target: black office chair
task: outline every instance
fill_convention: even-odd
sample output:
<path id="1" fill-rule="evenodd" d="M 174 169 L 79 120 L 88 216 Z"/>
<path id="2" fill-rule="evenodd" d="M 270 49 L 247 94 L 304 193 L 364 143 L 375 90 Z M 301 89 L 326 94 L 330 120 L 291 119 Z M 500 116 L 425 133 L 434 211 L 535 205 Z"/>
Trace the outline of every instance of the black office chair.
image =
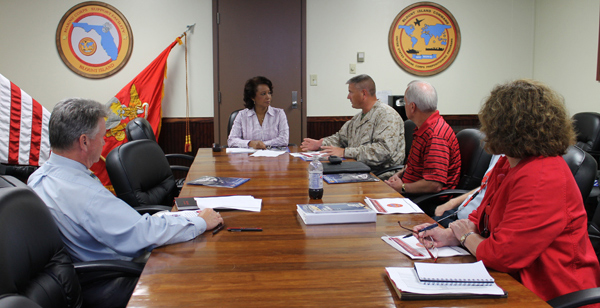
<path id="1" fill-rule="evenodd" d="M 593 156 L 600 165 L 600 113 L 592 112 L 583 112 L 575 114 L 572 118 L 577 137 L 577 141 L 576 145 Z M 593 187 L 588 197 L 584 201 L 585 206 L 588 213 L 588 219 L 591 219 L 595 211 L 600 204 L 600 187 Z M 597 171 L 596 179 L 600 179 L 600 171 Z"/>
<path id="2" fill-rule="evenodd" d="M 547 301 L 549 305 L 555 308 L 575 308 L 587 305 L 596 303 L 600 303 L 600 287 L 598 287 L 569 293 Z"/>
<path id="3" fill-rule="evenodd" d="M 484 150 L 484 134 L 480 131 L 476 129 L 464 129 L 456 135 L 460 150 L 461 158 L 461 169 L 459 182 L 455 189 L 444 190 L 438 193 L 410 196 L 411 200 L 420 206 L 426 214 L 433 216 L 435 208 L 440 204 L 448 200 L 448 198 L 464 194 L 480 186 L 491 159 L 492 155 L 488 153 Z"/>
<path id="4" fill-rule="evenodd" d="M 593 187 L 595 178 L 596 176 L 597 164 L 593 157 L 588 153 L 576 146 L 571 146 L 567 149 L 567 153 L 563 155 L 563 157 L 570 169 L 576 181 L 582 196 L 582 200 L 586 200 L 590 193 Z"/>
<path id="5" fill-rule="evenodd" d="M 111 151 L 106 158 L 106 169 L 117 196 L 141 213 L 151 213 L 172 208 L 174 199 L 178 194 L 176 183 L 168 162 L 161 148 L 156 142 L 147 139 L 132 141 L 122 144 Z"/>
<path id="6" fill-rule="evenodd" d="M 26 297 L 21 295 L 13 294 L 8 294 L 0 296 L 0 308 L 43 308 L 33 301 Z"/>
<path id="7" fill-rule="evenodd" d="M 152 128 L 149 122 L 144 118 L 139 117 L 130 121 L 126 126 L 126 134 L 128 141 L 147 139 L 157 142 L 157 141 Z M 173 173 L 178 171 L 182 172 L 185 176 L 176 179 L 176 184 L 179 191 L 183 187 L 185 179 L 189 170 L 189 166 L 175 165 L 169 165 Z M 167 159 L 182 159 L 187 161 L 191 164 L 194 160 L 194 156 L 189 155 L 185 154 L 174 153 L 170 154 L 164 154 Z"/>
<path id="8" fill-rule="evenodd" d="M 227 136 L 229 136 L 234 123 L 235 119 L 240 111 L 244 109 L 239 109 L 232 112 L 229 117 L 227 131 Z"/>
<path id="9" fill-rule="evenodd" d="M 55 222 L 44 202 L 29 187 L 23 187 L 24 183 L 17 183 L 16 187 L 0 187 L 0 278 L 0 295 L 16 294 L 24 296 L 42 307 L 80 307 L 87 302 L 86 298 L 92 298 L 109 290 L 119 290 L 113 282 L 120 279 L 137 279 L 142 271 L 144 264 L 124 261 L 97 261 L 77 263 L 73 264 L 67 252 Z M 17 179 L 9 177 L 9 182 L 16 183 Z"/>
<path id="10" fill-rule="evenodd" d="M 377 176 L 390 171 L 398 171 L 403 168 L 407 161 L 409 156 L 414 136 L 413 136 L 416 125 L 412 120 L 404 120 L 404 127 L 405 149 L 405 158 L 402 165 L 393 166 L 372 172 Z"/>

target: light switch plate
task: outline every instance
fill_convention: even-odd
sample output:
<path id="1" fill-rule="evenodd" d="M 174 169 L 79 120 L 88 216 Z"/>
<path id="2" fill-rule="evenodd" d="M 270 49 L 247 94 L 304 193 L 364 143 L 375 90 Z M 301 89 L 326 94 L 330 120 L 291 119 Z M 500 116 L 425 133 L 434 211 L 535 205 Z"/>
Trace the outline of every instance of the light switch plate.
<path id="1" fill-rule="evenodd" d="M 356 64 L 350 64 L 350 71 L 349 69 L 350 74 L 356 74 Z"/>
<path id="2" fill-rule="evenodd" d="M 311 74 L 310 77 L 310 85 L 313 86 L 317 86 L 317 75 L 315 74 Z"/>

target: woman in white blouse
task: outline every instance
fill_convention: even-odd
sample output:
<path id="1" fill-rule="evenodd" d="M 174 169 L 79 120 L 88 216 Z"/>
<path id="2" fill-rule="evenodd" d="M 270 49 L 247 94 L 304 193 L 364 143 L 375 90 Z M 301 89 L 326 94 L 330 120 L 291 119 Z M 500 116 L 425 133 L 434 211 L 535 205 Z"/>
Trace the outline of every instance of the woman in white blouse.
<path id="1" fill-rule="evenodd" d="M 250 78 L 246 83 L 244 89 L 244 106 L 247 108 L 240 111 L 234 121 L 228 140 L 228 147 L 248 147 L 258 149 L 265 149 L 268 147 L 287 146 L 289 141 L 289 128 L 286 115 L 283 109 L 271 107 L 271 98 L 273 91 L 273 87 L 271 81 L 265 77 L 261 76 Z"/>

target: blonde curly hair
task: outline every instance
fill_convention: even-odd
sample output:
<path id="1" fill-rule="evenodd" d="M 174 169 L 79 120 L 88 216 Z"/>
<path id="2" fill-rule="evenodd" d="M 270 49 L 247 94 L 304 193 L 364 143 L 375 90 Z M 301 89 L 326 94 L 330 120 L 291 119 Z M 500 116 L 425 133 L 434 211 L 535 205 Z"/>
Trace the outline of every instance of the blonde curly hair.
<path id="1" fill-rule="evenodd" d="M 534 156 L 556 156 L 565 154 L 568 146 L 575 143 L 575 134 L 572 122 L 567 113 L 562 96 L 545 85 L 537 81 L 521 79 L 494 88 L 478 114 L 481 125 L 481 131 L 485 133 L 485 148 L 489 153 L 498 154 L 504 154 L 510 157 L 523 158 Z"/>

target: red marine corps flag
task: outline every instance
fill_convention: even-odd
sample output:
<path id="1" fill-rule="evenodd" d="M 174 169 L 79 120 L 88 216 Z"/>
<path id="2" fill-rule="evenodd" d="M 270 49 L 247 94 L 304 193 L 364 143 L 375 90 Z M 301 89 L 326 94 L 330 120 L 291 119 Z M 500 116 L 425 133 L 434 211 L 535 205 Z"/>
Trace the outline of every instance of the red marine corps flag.
<path id="1" fill-rule="evenodd" d="M 50 112 L 20 88 L 0 74 L 0 163 L 12 165 L 23 165 L 40 166 L 50 157 L 50 148 L 48 130 L 48 125 L 50 116 Z"/>
<path id="2" fill-rule="evenodd" d="M 103 149 L 101 160 L 93 165 L 91 169 L 95 174 L 108 189 L 113 191 L 111 183 L 107 173 L 104 159 L 110 151 L 121 144 L 126 142 L 125 128 L 128 122 L 137 117 L 144 117 L 150 122 L 157 138 L 159 134 L 162 114 L 162 99 L 164 94 L 163 87 L 166 74 L 166 64 L 170 51 L 179 40 L 179 38 L 172 43 L 149 65 L 107 103 L 109 110 L 109 116 L 106 122 L 106 126 L 107 130 L 104 138 L 106 143 Z"/>

